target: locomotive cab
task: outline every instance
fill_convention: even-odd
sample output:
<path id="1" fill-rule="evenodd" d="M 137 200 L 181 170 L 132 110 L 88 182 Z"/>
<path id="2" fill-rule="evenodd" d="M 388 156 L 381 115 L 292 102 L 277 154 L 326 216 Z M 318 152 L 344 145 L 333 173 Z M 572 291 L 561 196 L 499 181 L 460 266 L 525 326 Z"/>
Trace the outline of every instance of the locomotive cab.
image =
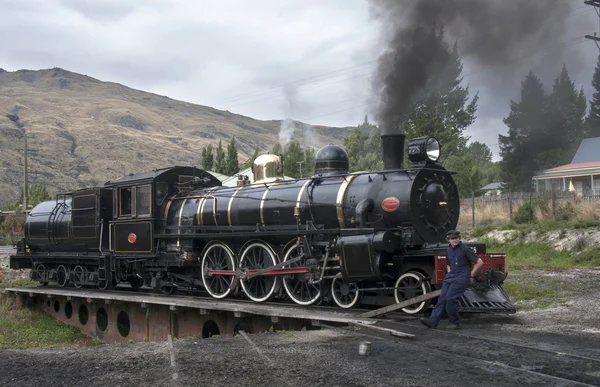
<path id="1" fill-rule="evenodd" d="M 169 201 L 167 199 L 179 193 L 206 186 L 221 186 L 220 181 L 205 171 L 192 167 L 172 167 L 139 174 L 126 176 L 106 183 L 105 187 L 112 188 L 113 196 L 113 219 L 110 223 L 111 250 L 118 254 L 152 254 L 155 248 L 154 236 L 165 207 Z"/>

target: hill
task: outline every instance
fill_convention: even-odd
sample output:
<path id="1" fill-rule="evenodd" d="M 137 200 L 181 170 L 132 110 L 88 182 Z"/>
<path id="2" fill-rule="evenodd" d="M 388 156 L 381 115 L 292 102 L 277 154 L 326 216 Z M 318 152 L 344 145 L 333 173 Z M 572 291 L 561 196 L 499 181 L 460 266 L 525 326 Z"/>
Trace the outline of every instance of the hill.
<path id="1" fill-rule="evenodd" d="M 216 146 L 221 138 L 225 145 L 235 135 L 241 163 L 247 160 L 257 147 L 261 153 L 271 148 L 278 139 L 281 121 L 261 121 L 229 112 L 175 100 L 167 97 L 132 89 L 117 83 L 106 82 L 58 68 L 37 71 L 25 70 L 10 72 L 0 69 L 0 207 L 15 201 L 18 197 L 23 180 L 23 149 L 22 130 L 6 115 L 15 114 L 28 133 L 30 183 L 45 183 L 51 191 L 65 191 L 92 185 L 101 185 L 106 181 L 124 175 L 172 165 L 193 165 L 201 167 L 201 148 L 211 143 Z M 317 146 L 341 142 L 347 131 L 343 128 L 315 127 L 307 134 Z M 303 143 L 304 136 L 294 138 Z"/>

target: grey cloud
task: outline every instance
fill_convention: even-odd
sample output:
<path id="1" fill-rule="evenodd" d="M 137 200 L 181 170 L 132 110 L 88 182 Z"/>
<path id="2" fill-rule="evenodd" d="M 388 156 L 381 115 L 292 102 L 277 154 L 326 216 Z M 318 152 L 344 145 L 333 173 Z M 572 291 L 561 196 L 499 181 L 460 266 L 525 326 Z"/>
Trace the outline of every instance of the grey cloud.
<path id="1" fill-rule="evenodd" d="M 361 123 L 366 112 L 373 119 L 374 94 L 370 88 L 369 65 L 328 76 L 316 77 L 376 59 L 382 47 L 378 39 L 379 25 L 369 20 L 368 0 L 204 0 L 200 1 L 148 0 L 0 0 L 0 14 L 4 15 L 0 29 L 0 67 L 9 70 L 61 67 L 107 81 L 119 82 L 128 86 L 261 119 L 291 118 L 308 120 L 312 124 L 343 126 Z M 469 131 L 476 139 L 496 144 L 498 131 L 506 130 L 500 119 L 508 114 L 510 98 L 518 98 L 519 84 L 533 62 L 523 66 L 508 65 L 504 71 L 515 72 L 509 87 L 497 81 L 492 71 L 465 77 L 473 93 L 480 90 L 478 120 Z M 541 64 L 550 58 L 552 62 L 545 80 L 548 88 L 564 61 L 578 86 L 585 85 L 587 95 L 591 96 L 590 82 L 598 51 L 591 41 L 564 50 L 562 57 L 540 57 Z M 548 45 L 598 30 L 597 17 L 589 6 L 590 13 L 565 19 L 570 30 L 560 37 L 548 37 Z M 465 73 L 488 67 L 465 56 Z M 310 82 L 294 82 L 315 77 Z M 232 98 L 251 94 L 242 100 Z"/>
<path id="2" fill-rule="evenodd" d="M 91 20 L 103 22 L 115 22 L 125 18 L 144 8 L 152 9 L 161 11 L 170 5 L 167 1 L 155 0 L 146 0 L 138 2 L 130 2 L 122 0 L 60 0 L 60 4 L 64 7 L 79 13 L 87 18 Z"/>

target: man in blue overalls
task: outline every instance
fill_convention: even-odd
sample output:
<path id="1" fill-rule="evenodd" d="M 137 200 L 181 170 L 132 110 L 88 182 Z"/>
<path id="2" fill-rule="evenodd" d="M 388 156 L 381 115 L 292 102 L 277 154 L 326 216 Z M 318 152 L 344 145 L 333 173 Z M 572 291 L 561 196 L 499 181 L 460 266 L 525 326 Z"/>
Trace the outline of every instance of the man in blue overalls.
<path id="1" fill-rule="evenodd" d="M 420 322 L 430 328 L 436 328 L 443 315 L 444 310 L 447 312 L 449 321 L 448 329 L 460 329 L 460 319 L 458 311 L 459 304 L 459 300 L 469 285 L 474 282 L 474 277 L 484 263 L 473 250 L 463 244 L 460 239 L 460 233 L 455 230 L 447 232 L 447 237 L 449 244 L 447 255 L 447 273 L 443 282 L 441 294 L 435 306 L 430 318 L 422 318 Z"/>

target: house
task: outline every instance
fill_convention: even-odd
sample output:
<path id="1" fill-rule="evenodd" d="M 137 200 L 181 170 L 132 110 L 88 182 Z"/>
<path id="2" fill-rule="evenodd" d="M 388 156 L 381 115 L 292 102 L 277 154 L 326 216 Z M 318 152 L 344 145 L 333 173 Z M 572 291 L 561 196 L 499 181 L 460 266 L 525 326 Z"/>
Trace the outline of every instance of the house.
<path id="1" fill-rule="evenodd" d="M 578 196 L 583 196 L 596 195 L 600 194 L 600 137 L 583 139 L 571 163 L 546 170 L 533 178 L 534 183 L 537 191 L 551 190 L 553 186 L 556 191 L 569 191 L 576 192 Z"/>
<path id="2" fill-rule="evenodd" d="M 493 182 L 493 183 L 488 184 L 480 189 L 480 191 L 485 191 L 485 196 L 498 195 L 502 193 L 504 183 L 497 182 Z"/>

